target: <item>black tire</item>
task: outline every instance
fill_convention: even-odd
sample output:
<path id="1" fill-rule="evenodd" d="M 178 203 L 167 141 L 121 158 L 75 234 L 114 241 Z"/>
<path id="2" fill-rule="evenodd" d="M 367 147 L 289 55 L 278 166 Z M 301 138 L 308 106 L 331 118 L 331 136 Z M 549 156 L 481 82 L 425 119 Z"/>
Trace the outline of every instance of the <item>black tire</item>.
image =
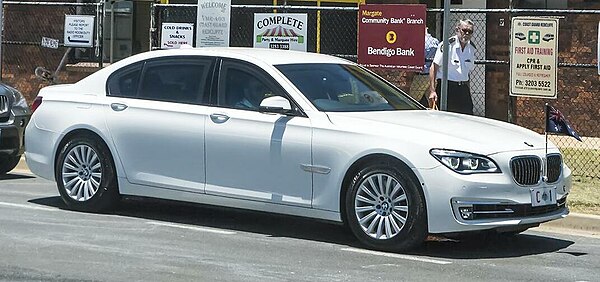
<path id="1" fill-rule="evenodd" d="M 9 156 L 4 158 L 0 158 L 0 175 L 4 175 L 9 172 L 13 170 L 18 164 L 20 160 L 20 155 L 16 156 Z"/>
<path id="2" fill-rule="evenodd" d="M 419 246 L 427 236 L 427 219 L 424 195 L 418 185 L 409 175 L 410 172 L 405 171 L 395 163 L 387 162 L 369 164 L 355 174 L 348 188 L 345 201 L 346 215 L 346 224 L 362 244 L 374 249 L 388 251 L 405 251 Z M 390 191 L 387 198 L 379 197 L 375 203 L 367 203 L 357 199 L 357 194 L 364 198 L 374 198 L 365 194 L 365 190 L 361 188 L 361 184 L 365 183 L 367 189 L 371 189 L 369 179 L 378 179 L 381 175 L 389 188 L 391 183 L 398 183 L 403 190 L 395 193 Z M 379 218 L 388 218 L 379 220 L 389 224 L 390 229 L 383 231 L 391 235 L 377 238 L 378 234 L 369 234 L 369 228 L 376 220 L 368 220 L 368 214 L 373 214 L 374 210 Z M 361 215 L 367 222 L 371 222 L 370 226 L 364 228 L 359 221 Z M 399 227 L 398 216 L 406 215 L 404 225 Z M 367 210 L 356 212 L 357 205 L 360 210 Z M 407 209 L 406 213 L 397 209 Z M 373 211 L 369 210 L 373 204 Z M 391 177 L 390 183 L 386 180 Z M 405 197 L 407 201 L 401 200 Z M 393 210 L 397 214 L 392 214 Z"/>
<path id="3" fill-rule="evenodd" d="M 114 207 L 119 201 L 119 195 L 115 169 L 113 159 L 109 150 L 104 142 L 94 135 L 88 134 L 81 134 L 73 137 L 62 147 L 57 160 L 55 168 L 55 177 L 60 195 L 63 200 L 69 209 L 81 211 L 94 212 L 105 211 Z M 76 157 L 79 151 L 82 160 L 84 154 L 95 153 L 97 158 L 89 157 L 92 161 L 81 161 Z M 77 184 L 87 182 L 87 184 L 76 185 Z M 82 166 L 76 166 L 77 162 Z M 90 165 L 86 169 L 86 163 Z M 91 197 L 85 197 L 91 193 Z M 75 177 L 71 174 L 77 174 Z M 96 189 L 92 188 L 96 185 Z"/>

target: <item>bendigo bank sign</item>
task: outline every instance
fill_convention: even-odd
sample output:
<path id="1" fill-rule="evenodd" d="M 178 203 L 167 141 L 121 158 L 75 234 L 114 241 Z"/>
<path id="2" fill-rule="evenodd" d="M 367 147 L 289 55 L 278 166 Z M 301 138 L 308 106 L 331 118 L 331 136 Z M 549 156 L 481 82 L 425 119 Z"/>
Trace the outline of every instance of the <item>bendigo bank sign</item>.
<path id="1" fill-rule="evenodd" d="M 422 71 L 424 63 L 424 48 L 426 9 L 426 5 L 378 4 L 372 5 L 361 5 L 359 10 L 358 37 L 358 63 L 364 66 L 374 68 L 391 68 L 415 71 Z"/>

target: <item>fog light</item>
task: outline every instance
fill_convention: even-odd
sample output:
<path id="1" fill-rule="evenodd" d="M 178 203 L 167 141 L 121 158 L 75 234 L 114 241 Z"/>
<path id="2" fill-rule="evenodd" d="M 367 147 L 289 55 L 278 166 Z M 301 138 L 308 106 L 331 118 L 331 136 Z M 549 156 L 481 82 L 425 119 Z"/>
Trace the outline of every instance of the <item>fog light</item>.
<path id="1" fill-rule="evenodd" d="M 459 207 L 460 216 L 464 219 L 466 220 L 473 219 L 473 208 L 471 207 Z"/>

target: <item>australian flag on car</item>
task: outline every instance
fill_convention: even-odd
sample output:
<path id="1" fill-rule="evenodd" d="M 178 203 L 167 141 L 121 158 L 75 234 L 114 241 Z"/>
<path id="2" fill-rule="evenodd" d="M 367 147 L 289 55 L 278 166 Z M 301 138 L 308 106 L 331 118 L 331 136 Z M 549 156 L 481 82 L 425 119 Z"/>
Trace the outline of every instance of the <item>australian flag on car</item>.
<path id="1" fill-rule="evenodd" d="M 571 136 L 581 142 L 582 141 L 580 137 L 577 132 L 573 129 L 562 113 L 557 109 L 550 105 L 546 104 L 546 133 L 555 133 L 567 135 Z"/>

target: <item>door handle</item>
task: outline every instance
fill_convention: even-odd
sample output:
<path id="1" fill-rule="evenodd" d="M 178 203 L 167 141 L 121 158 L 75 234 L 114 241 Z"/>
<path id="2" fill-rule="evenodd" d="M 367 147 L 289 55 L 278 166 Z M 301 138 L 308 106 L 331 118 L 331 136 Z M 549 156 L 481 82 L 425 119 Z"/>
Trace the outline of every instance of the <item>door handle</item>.
<path id="1" fill-rule="evenodd" d="M 128 106 L 124 104 L 118 103 L 112 103 L 111 106 L 112 110 L 117 111 L 121 111 L 125 110 Z"/>
<path id="2" fill-rule="evenodd" d="M 224 114 L 217 114 L 215 113 L 210 115 L 211 120 L 215 123 L 222 123 L 226 122 L 229 118 L 230 117 Z"/>

